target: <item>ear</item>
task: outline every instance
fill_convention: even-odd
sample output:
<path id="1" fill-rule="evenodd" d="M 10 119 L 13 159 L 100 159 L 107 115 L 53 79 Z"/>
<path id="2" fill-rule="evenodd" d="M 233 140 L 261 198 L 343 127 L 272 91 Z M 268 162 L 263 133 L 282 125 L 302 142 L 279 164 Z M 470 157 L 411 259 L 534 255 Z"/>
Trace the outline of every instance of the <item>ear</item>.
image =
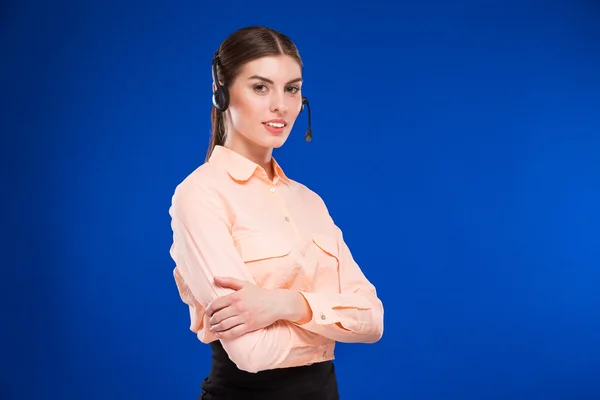
<path id="1" fill-rule="evenodd" d="M 213 81 L 212 86 L 212 92 L 215 93 L 216 91 L 216 85 Z"/>

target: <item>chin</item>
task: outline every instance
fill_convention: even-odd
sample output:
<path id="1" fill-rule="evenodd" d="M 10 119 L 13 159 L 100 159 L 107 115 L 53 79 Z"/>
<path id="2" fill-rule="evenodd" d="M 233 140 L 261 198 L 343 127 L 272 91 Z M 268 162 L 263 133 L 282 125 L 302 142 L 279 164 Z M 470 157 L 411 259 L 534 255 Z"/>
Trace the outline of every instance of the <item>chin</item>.
<path id="1" fill-rule="evenodd" d="M 281 135 L 279 136 L 272 136 L 263 140 L 261 144 L 265 147 L 274 148 L 279 148 L 283 146 L 287 140 L 288 139 L 288 135 Z"/>
<path id="2" fill-rule="evenodd" d="M 285 144 L 286 140 L 280 140 L 282 141 L 278 141 L 271 146 L 271 147 L 275 149 L 278 148 L 282 147 Z"/>

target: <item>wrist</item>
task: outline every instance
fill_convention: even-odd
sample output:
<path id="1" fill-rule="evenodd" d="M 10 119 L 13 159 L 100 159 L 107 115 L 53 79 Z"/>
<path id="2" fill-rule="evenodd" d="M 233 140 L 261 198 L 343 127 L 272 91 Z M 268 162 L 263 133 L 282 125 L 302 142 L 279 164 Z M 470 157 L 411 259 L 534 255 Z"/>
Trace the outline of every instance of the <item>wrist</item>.
<path id="1" fill-rule="evenodd" d="M 312 312 L 308 303 L 304 297 L 300 292 L 292 290 L 283 290 L 283 294 L 286 299 L 281 303 L 284 305 L 282 314 L 283 318 L 282 319 L 289 321 L 293 323 L 302 324 L 306 323 L 312 319 Z"/>

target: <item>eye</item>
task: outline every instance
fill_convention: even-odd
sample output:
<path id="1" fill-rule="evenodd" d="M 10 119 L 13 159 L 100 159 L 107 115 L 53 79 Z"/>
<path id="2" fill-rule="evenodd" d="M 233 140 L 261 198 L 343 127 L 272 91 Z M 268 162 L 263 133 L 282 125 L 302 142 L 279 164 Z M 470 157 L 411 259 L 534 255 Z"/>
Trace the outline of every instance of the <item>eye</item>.
<path id="1" fill-rule="evenodd" d="M 254 90 L 257 92 L 262 93 L 267 90 L 265 89 L 267 88 L 266 85 L 262 84 L 257 84 L 254 86 Z"/>
<path id="2" fill-rule="evenodd" d="M 300 88 L 296 86 L 289 86 L 287 89 L 290 93 L 295 94 L 299 91 L 300 91 Z"/>

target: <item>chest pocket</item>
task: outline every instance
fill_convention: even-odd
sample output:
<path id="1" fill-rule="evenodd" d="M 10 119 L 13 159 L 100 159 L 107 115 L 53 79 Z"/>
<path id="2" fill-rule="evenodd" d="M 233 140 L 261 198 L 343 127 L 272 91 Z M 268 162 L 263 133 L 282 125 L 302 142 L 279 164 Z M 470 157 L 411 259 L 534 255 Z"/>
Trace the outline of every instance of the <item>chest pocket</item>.
<path id="1" fill-rule="evenodd" d="M 296 278 L 298 272 L 294 270 L 293 258 L 288 256 L 291 252 L 291 244 L 282 234 L 277 234 L 257 233 L 237 239 L 235 243 L 238 253 L 247 266 L 259 286 L 272 289 L 279 288 L 288 288 Z"/>
<path id="2" fill-rule="evenodd" d="M 326 293 L 340 293 L 339 274 L 339 255 L 338 244 L 334 236 L 321 233 L 313 233 L 311 237 L 314 244 L 314 255 L 316 263 L 316 269 L 312 285 L 312 291 Z"/>

